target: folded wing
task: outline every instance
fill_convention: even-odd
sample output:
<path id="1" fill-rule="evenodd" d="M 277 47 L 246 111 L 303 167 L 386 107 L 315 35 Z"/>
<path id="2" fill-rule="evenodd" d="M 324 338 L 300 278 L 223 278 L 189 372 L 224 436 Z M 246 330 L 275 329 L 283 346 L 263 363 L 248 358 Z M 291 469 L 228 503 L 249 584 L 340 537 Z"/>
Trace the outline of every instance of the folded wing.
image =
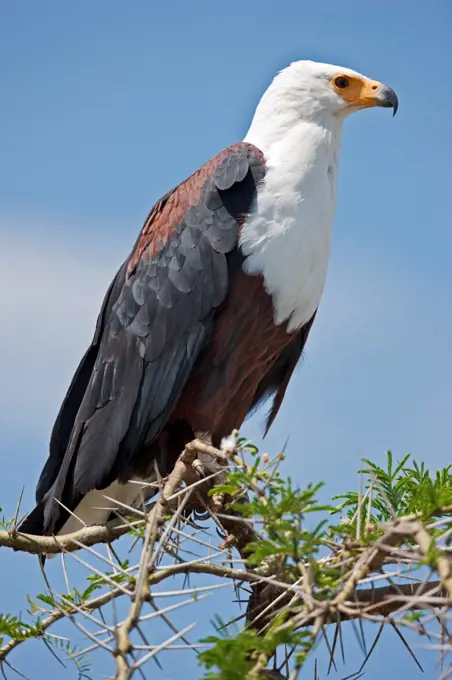
<path id="1" fill-rule="evenodd" d="M 121 470 L 128 466 L 138 448 L 155 440 L 167 421 L 201 351 L 209 341 L 214 321 L 214 312 L 226 299 L 229 283 L 228 257 L 236 248 L 240 224 L 253 205 L 257 184 L 264 178 L 265 168 L 262 153 L 252 145 L 241 143 L 226 149 L 158 202 L 151 211 L 131 254 L 115 277 L 104 300 L 92 344 L 81 361 L 61 408 L 52 433 L 49 457 L 42 472 L 36 491 L 37 506 L 21 526 L 22 532 L 51 534 L 58 531 L 67 516 L 63 506 L 73 511 L 89 491 L 106 487 L 120 477 Z"/>

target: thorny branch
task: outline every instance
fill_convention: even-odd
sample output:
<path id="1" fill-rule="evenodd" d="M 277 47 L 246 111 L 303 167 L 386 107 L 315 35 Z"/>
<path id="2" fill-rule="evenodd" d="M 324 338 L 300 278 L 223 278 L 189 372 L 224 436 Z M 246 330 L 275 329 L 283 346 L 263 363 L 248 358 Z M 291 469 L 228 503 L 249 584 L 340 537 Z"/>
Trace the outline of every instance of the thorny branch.
<path id="1" fill-rule="evenodd" d="M 440 621 L 440 633 L 429 634 L 441 644 L 450 639 L 447 627 L 448 613 L 452 600 L 452 563 L 447 544 L 439 549 L 433 531 L 437 525 L 427 523 L 416 513 L 393 519 L 380 527 L 385 531 L 369 544 L 358 527 L 356 541 L 345 540 L 341 543 L 325 542 L 332 549 L 316 561 L 320 570 L 339 569 L 341 574 L 334 592 L 328 598 L 318 589 L 311 561 L 298 560 L 298 577 L 288 567 L 286 560 L 268 558 L 256 567 L 248 564 L 249 546 L 260 542 L 261 528 L 255 520 L 244 517 L 229 502 L 230 498 L 222 492 L 209 494 L 212 485 L 226 478 L 230 464 L 249 473 L 249 487 L 239 494 L 241 502 L 248 502 L 248 491 L 266 501 L 261 477 L 256 476 L 239 451 L 219 451 L 204 441 L 196 440 L 186 446 L 168 479 L 161 480 L 158 500 L 139 513 L 126 506 L 118 509 L 136 515 L 131 519 L 121 515 L 107 527 L 86 528 L 64 537 L 38 537 L 22 534 L 15 529 L 0 531 L 0 547 L 36 554 L 62 553 L 63 560 L 70 557 L 88 569 L 104 590 L 101 595 L 74 600 L 69 596 L 55 596 L 49 587 L 55 607 L 40 611 L 39 623 L 0 646 L 0 668 L 14 649 L 33 636 L 50 641 L 49 632 L 58 621 L 70 619 L 92 644 L 75 657 L 100 647 L 114 655 L 116 666 L 115 680 L 128 680 L 150 660 L 167 649 L 191 649 L 197 652 L 202 646 L 191 644 L 187 638 L 194 624 L 178 631 L 169 617 L 170 613 L 190 603 L 190 599 L 162 608 L 155 603 L 164 594 L 155 588 L 173 576 L 204 574 L 242 585 L 248 583 L 251 590 L 245 618 L 249 629 L 264 637 L 272 630 L 281 634 L 288 630 L 310 630 L 310 645 L 323 635 L 333 664 L 338 632 L 345 621 L 365 620 L 408 626 L 425 636 L 428 619 Z M 254 656 L 246 680 L 262 677 L 295 680 L 300 666 L 298 660 L 289 675 L 289 665 L 271 670 L 267 667 L 276 652 L 264 649 Z M 130 531 L 142 540 L 139 562 L 131 567 L 121 565 L 110 543 Z M 223 537 L 220 545 L 212 551 L 212 544 L 200 538 L 200 528 L 189 518 L 194 509 L 210 518 Z M 102 612 L 106 605 L 115 603 L 118 598 L 130 598 L 129 612 L 123 620 L 107 626 Z M 163 621 L 170 630 L 168 637 L 159 644 L 149 645 L 142 627 L 154 618 Z M 169 592 L 165 595 L 192 595 L 200 599 L 220 586 L 211 585 Z M 81 550 L 109 565 L 111 571 L 105 573 L 84 560 L 75 552 Z M 429 564 L 430 573 L 423 579 L 414 579 L 410 568 Z M 424 612 L 422 622 L 403 620 L 406 612 Z M 366 496 L 362 496 L 356 512 L 360 523 L 366 512 Z M 332 648 L 326 636 L 327 625 L 336 625 Z M 106 543 L 107 558 L 92 547 Z M 199 557 L 192 551 L 200 547 L 208 552 Z M 92 624 L 101 629 L 92 633 Z M 388 564 L 396 570 L 388 573 Z"/>

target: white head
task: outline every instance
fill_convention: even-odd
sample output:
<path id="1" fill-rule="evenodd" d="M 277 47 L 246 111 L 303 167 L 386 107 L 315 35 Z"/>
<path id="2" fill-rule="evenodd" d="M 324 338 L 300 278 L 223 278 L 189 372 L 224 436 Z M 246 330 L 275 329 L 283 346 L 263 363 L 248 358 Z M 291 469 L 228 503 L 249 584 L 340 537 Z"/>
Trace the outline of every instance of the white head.
<path id="1" fill-rule="evenodd" d="M 392 107 L 395 113 L 398 105 L 397 98 L 393 90 L 350 69 L 307 61 L 297 61 L 277 75 L 260 101 L 245 140 L 257 146 L 265 155 L 267 172 L 259 191 L 255 209 L 242 228 L 240 236 L 241 248 L 246 257 L 244 270 L 251 275 L 262 274 L 266 291 L 272 296 L 275 324 L 288 321 L 288 331 L 300 328 L 311 319 L 319 303 L 326 278 L 336 194 L 337 170 L 341 131 L 344 118 L 353 111 L 374 106 Z"/>
<path id="2" fill-rule="evenodd" d="M 317 124 L 332 130 L 340 127 L 344 118 L 354 111 L 375 106 L 392 107 L 395 115 L 398 105 L 397 96 L 393 90 L 379 82 L 368 78 L 357 72 L 343 67 L 309 61 L 296 61 L 277 74 L 260 100 L 246 139 L 260 147 L 264 152 L 265 139 L 270 135 L 274 142 L 301 122 Z M 263 138 L 261 146 L 259 138 Z"/>

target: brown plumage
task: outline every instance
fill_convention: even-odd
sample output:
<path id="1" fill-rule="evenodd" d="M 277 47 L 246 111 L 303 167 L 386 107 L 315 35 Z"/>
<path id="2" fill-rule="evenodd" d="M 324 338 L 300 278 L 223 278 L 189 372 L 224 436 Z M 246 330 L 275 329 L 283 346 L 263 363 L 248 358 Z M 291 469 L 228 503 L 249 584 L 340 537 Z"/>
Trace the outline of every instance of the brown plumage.
<path id="1" fill-rule="evenodd" d="M 266 427 L 273 422 L 309 333 L 325 284 L 336 195 L 339 148 L 343 121 L 352 111 L 371 106 L 399 107 L 395 91 L 348 68 L 298 60 L 278 74 L 260 100 L 244 142 L 224 150 L 154 205 L 133 249 L 112 282 L 103 303 L 92 342 L 81 361 L 61 407 L 52 432 L 49 456 L 36 487 L 36 507 L 20 527 L 25 533 L 48 534 L 75 529 L 72 512 L 87 524 L 104 523 L 113 507 L 98 511 L 108 495 L 129 505 L 142 502 L 138 484 L 130 484 L 130 479 L 147 480 L 157 464 L 162 475 L 168 474 L 185 443 L 200 431 L 210 433 L 216 445 L 267 397 L 274 397 Z"/>
<path id="2" fill-rule="evenodd" d="M 274 325 L 272 301 L 265 291 L 261 277 L 244 274 L 243 259 L 238 243 L 240 228 L 253 206 L 260 183 L 265 179 L 265 160 L 258 148 L 241 142 L 223 151 L 154 205 L 132 250 L 113 281 L 102 306 L 92 344 L 81 361 L 56 420 L 51 437 L 50 453 L 36 490 L 37 506 L 20 527 L 26 533 L 49 534 L 61 531 L 69 517 L 62 505 L 76 514 L 88 494 L 117 482 L 126 485 L 130 479 L 147 479 L 153 472 L 156 462 L 162 475 L 167 474 L 184 444 L 200 431 L 211 433 L 215 445 L 232 432 L 261 401 L 275 395 L 267 426 L 273 422 L 280 406 L 291 374 L 301 354 L 312 320 L 296 333 L 288 333 L 285 324 Z M 99 521 L 99 515 L 83 517 L 85 522 Z"/>
<path id="3" fill-rule="evenodd" d="M 219 445 L 222 438 L 231 433 L 262 400 L 274 393 L 273 407 L 270 411 L 267 428 L 272 424 L 282 402 L 288 383 L 305 343 L 312 321 L 300 331 L 288 333 L 284 324 L 278 326 L 273 323 L 273 308 L 270 296 L 265 292 L 261 276 L 251 277 L 239 270 L 232 281 L 226 301 L 218 310 L 218 315 L 211 342 L 199 359 L 182 393 L 171 419 L 188 422 L 194 431 L 209 432 L 215 445 Z"/>

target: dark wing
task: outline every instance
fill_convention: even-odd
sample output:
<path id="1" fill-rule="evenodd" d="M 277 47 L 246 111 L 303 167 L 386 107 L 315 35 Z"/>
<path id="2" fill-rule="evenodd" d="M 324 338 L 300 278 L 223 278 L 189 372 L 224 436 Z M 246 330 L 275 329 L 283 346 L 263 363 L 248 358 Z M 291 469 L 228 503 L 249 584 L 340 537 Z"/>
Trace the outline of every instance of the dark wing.
<path id="1" fill-rule="evenodd" d="M 257 183 L 264 178 L 265 168 L 263 154 L 250 144 L 239 143 L 223 151 L 156 204 L 150 213 L 132 252 L 111 285 L 100 314 L 94 340 L 79 367 L 62 406 L 53 431 L 49 457 L 38 484 L 37 495 L 38 506 L 21 527 L 22 532 L 36 531 L 37 521 L 43 533 L 53 533 L 62 525 L 60 500 L 71 511 L 89 490 L 107 487 L 129 463 L 138 446 L 154 441 L 165 425 L 199 354 L 210 334 L 215 309 L 224 301 L 228 290 L 228 271 L 226 255 L 236 248 L 239 226 L 255 199 Z"/>
<path id="2" fill-rule="evenodd" d="M 50 454 L 40 476 L 36 490 L 36 502 L 40 503 L 47 492 L 55 481 L 64 458 L 75 419 L 91 377 L 98 354 L 100 340 L 105 326 L 105 322 L 109 317 L 113 306 L 117 300 L 125 282 L 126 263 L 124 263 L 114 278 L 103 301 L 92 342 L 79 364 L 63 402 L 53 427 L 50 442 Z"/>

